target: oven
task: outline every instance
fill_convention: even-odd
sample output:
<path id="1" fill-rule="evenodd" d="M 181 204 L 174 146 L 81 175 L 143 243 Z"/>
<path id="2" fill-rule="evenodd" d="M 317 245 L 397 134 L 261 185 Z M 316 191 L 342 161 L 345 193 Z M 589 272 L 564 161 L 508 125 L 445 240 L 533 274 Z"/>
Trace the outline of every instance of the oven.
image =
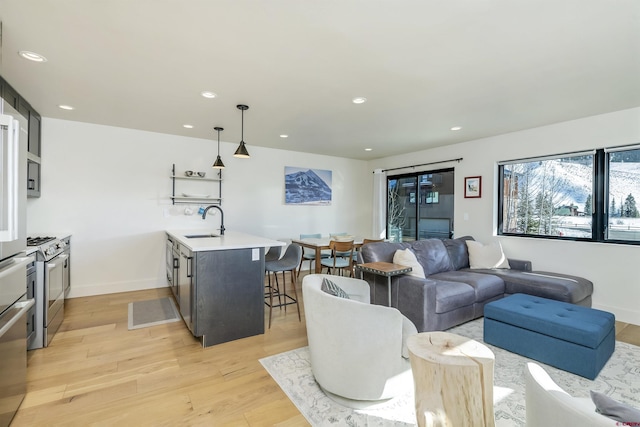
<path id="1" fill-rule="evenodd" d="M 35 306 L 35 327 L 34 338 L 29 341 L 29 350 L 45 347 L 49 345 L 64 319 L 64 305 L 65 295 L 70 287 L 69 274 L 69 239 L 58 239 L 54 237 L 29 237 L 26 245 L 37 247 L 36 255 Z"/>

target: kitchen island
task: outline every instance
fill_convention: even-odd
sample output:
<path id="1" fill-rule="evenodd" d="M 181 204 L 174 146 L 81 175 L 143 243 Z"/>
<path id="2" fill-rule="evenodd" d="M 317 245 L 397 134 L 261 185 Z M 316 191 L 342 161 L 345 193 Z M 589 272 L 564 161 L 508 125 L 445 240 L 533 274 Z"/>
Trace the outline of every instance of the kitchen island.
<path id="1" fill-rule="evenodd" d="M 284 242 L 227 230 L 223 236 L 213 230 L 198 230 L 167 230 L 167 277 L 184 322 L 193 334 L 200 339 L 204 347 L 264 333 L 264 264 L 265 248 L 276 246 L 285 246 Z"/>

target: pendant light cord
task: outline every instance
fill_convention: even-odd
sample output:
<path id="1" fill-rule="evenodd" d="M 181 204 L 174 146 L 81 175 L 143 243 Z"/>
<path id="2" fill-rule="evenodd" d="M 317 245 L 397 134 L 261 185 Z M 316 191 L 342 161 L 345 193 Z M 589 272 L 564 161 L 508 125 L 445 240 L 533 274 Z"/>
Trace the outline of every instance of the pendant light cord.
<path id="1" fill-rule="evenodd" d="M 244 126 L 243 117 L 244 119 L 244 110 L 245 109 L 241 110 L 241 141 L 244 142 L 243 134 Z"/>

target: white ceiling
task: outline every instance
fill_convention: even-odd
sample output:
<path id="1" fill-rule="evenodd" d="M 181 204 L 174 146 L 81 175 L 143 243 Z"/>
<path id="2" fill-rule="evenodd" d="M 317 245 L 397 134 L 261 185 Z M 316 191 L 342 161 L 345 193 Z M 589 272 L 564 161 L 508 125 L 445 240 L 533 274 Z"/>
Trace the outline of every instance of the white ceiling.
<path id="1" fill-rule="evenodd" d="M 216 140 L 215 126 L 225 127 L 220 139 L 236 143 L 241 139 L 241 113 L 235 105 L 246 104 L 244 138 L 250 153 L 252 145 L 369 160 L 573 119 L 640 106 L 640 0 L 631 0 L 188 0 L 0 0 L 0 17 L 3 27 L 0 72 L 43 116 Z M 32 63 L 16 55 L 20 49 L 44 54 L 46 63 Z M 199 95 L 204 90 L 214 91 L 219 97 L 207 100 Z M 359 106 L 350 101 L 356 95 L 369 99 Z M 58 109 L 59 103 L 75 106 L 73 112 Z M 461 131 L 450 131 L 452 126 L 463 126 Z"/>

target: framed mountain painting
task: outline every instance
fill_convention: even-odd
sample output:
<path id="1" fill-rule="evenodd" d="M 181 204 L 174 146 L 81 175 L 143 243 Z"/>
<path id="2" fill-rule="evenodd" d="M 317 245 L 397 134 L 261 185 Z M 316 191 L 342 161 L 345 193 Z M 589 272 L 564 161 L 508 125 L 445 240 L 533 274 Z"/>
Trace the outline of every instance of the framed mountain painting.
<path id="1" fill-rule="evenodd" d="M 285 166 L 285 204 L 298 205 L 330 205 L 332 197 L 332 170 L 325 170 L 295 167 Z"/>

